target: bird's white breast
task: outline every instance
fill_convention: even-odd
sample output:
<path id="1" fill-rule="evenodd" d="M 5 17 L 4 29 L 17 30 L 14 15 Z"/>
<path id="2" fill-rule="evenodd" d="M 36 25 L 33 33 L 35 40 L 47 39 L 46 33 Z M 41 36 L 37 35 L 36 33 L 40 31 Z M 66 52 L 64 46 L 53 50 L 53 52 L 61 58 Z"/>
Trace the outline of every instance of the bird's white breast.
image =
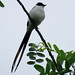
<path id="1" fill-rule="evenodd" d="M 35 25 L 39 25 L 43 20 L 45 17 L 44 8 L 41 6 L 35 6 L 29 13 L 34 22 Z"/>
<path id="2" fill-rule="evenodd" d="M 44 20 L 45 16 L 44 7 L 40 6 L 37 6 L 33 7 L 31 11 L 30 10 L 29 14 L 33 21 L 36 26 L 37 26 Z M 35 28 L 34 27 L 31 22 L 32 21 L 28 20 L 29 22 L 29 24 L 27 28 L 27 31 L 31 31 Z"/>

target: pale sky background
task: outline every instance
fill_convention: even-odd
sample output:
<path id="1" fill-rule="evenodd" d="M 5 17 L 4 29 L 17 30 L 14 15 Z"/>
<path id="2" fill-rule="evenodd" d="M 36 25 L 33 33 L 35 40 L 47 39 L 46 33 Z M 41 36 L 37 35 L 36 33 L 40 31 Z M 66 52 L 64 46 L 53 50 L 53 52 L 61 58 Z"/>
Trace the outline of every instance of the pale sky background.
<path id="1" fill-rule="evenodd" d="M 16 72 L 11 74 L 10 69 L 11 71 L 11 66 L 17 51 L 21 42 L 26 31 L 27 16 L 24 12 L 21 7 L 17 2 L 16 0 L 1 0 L 5 5 L 5 7 L 3 8 L 0 7 L 0 75 L 37 75 L 40 73 L 36 71 L 33 67 L 34 66 L 31 66 L 27 65 L 28 57 L 26 55 L 27 52 L 29 47 L 27 45 L 27 47 L 22 60 Z M 59 48 L 64 50 L 66 53 L 66 51 L 75 50 L 75 0 L 22 0 L 23 3 L 28 11 L 30 11 L 33 6 L 38 2 L 42 2 L 48 5 L 45 7 L 46 17 L 44 21 L 43 21 L 39 27 L 39 29 L 46 41 L 50 42 L 52 44 L 50 45 L 56 44 Z M 38 43 L 41 41 L 38 35 L 35 31 L 36 30 L 34 30 L 30 38 L 29 42 L 33 42 Z"/>

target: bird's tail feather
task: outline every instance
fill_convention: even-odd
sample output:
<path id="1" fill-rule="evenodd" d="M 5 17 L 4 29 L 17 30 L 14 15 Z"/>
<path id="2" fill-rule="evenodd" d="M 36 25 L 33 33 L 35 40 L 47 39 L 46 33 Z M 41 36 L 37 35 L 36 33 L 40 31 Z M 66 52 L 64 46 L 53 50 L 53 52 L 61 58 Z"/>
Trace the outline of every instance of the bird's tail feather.
<path id="1" fill-rule="evenodd" d="M 13 72 L 14 67 L 15 67 L 14 73 L 16 71 L 22 58 L 23 54 L 25 49 L 30 36 L 31 32 L 26 32 L 26 33 L 23 39 L 18 51 L 16 55 L 12 65 L 11 72 Z M 16 68 L 15 66 L 16 62 L 19 55 L 20 55 L 20 57 L 16 66 Z M 19 54 L 21 53 L 21 55 Z"/>

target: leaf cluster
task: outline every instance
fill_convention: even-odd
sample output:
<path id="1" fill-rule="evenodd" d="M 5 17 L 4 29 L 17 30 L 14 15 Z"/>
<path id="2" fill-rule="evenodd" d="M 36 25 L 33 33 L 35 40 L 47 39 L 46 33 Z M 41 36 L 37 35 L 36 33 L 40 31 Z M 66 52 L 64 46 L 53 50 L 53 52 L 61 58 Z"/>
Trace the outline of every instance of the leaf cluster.
<path id="1" fill-rule="evenodd" d="M 55 59 L 56 59 L 57 67 L 59 71 L 57 71 L 57 70 L 54 63 L 50 58 L 46 58 L 45 60 L 46 60 L 46 65 L 45 63 L 46 67 L 44 69 L 44 67 L 40 65 L 39 66 L 39 62 L 40 63 L 44 61 L 42 58 L 42 57 L 46 57 L 44 53 L 44 49 L 45 51 L 47 49 L 44 44 L 45 43 L 40 44 L 40 46 L 33 43 L 31 43 L 29 44 L 30 48 L 29 49 L 29 53 L 26 55 L 29 56 L 30 59 L 35 61 L 29 61 L 26 63 L 34 65 L 34 68 L 41 73 L 39 74 L 42 75 L 65 75 L 66 74 L 71 75 L 75 75 L 75 65 L 74 67 L 75 59 L 75 52 L 73 50 L 68 52 L 64 52 L 64 50 L 58 48 L 56 44 L 53 45 L 53 49 L 49 42 L 47 43 L 50 49 L 49 51 L 56 53 L 56 55 L 57 55 Z M 37 59 L 36 55 L 37 56 L 41 57 L 39 58 L 41 59 Z M 36 64 L 35 62 L 37 62 L 38 64 Z"/>
<path id="2" fill-rule="evenodd" d="M 33 65 L 37 62 L 38 63 L 42 63 L 44 61 L 43 58 L 44 57 L 46 56 L 43 54 L 44 49 L 42 49 L 42 45 L 39 49 L 39 46 L 33 43 L 30 43 L 29 46 L 30 46 L 29 51 L 27 54 L 27 55 L 30 59 L 32 61 L 28 61 L 27 64 L 32 65 Z"/>

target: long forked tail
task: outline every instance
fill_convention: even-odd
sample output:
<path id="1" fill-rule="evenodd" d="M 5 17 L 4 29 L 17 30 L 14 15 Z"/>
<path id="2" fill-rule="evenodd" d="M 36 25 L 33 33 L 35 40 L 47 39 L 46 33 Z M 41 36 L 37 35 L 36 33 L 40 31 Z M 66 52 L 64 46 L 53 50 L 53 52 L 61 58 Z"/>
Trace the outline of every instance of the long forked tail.
<path id="1" fill-rule="evenodd" d="M 17 68 L 18 68 L 20 61 L 21 61 L 23 54 L 24 53 L 27 43 L 28 42 L 31 32 L 26 32 L 26 33 L 22 41 L 22 42 L 20 46 L 19 49 L 15 57 L 14 61 L 13 61 L 12 68 L 11 68 L 11 72 L 13 72 L 14 67 L 15 67 L 15 69 L 14 72 L 17 70 Z M 16 62 L 19 55 L 20 55 L 20 57 L 16 66 L 16 67 L 15 67 Z M 21 55 L 20 55 L 21 54 Z"/>

